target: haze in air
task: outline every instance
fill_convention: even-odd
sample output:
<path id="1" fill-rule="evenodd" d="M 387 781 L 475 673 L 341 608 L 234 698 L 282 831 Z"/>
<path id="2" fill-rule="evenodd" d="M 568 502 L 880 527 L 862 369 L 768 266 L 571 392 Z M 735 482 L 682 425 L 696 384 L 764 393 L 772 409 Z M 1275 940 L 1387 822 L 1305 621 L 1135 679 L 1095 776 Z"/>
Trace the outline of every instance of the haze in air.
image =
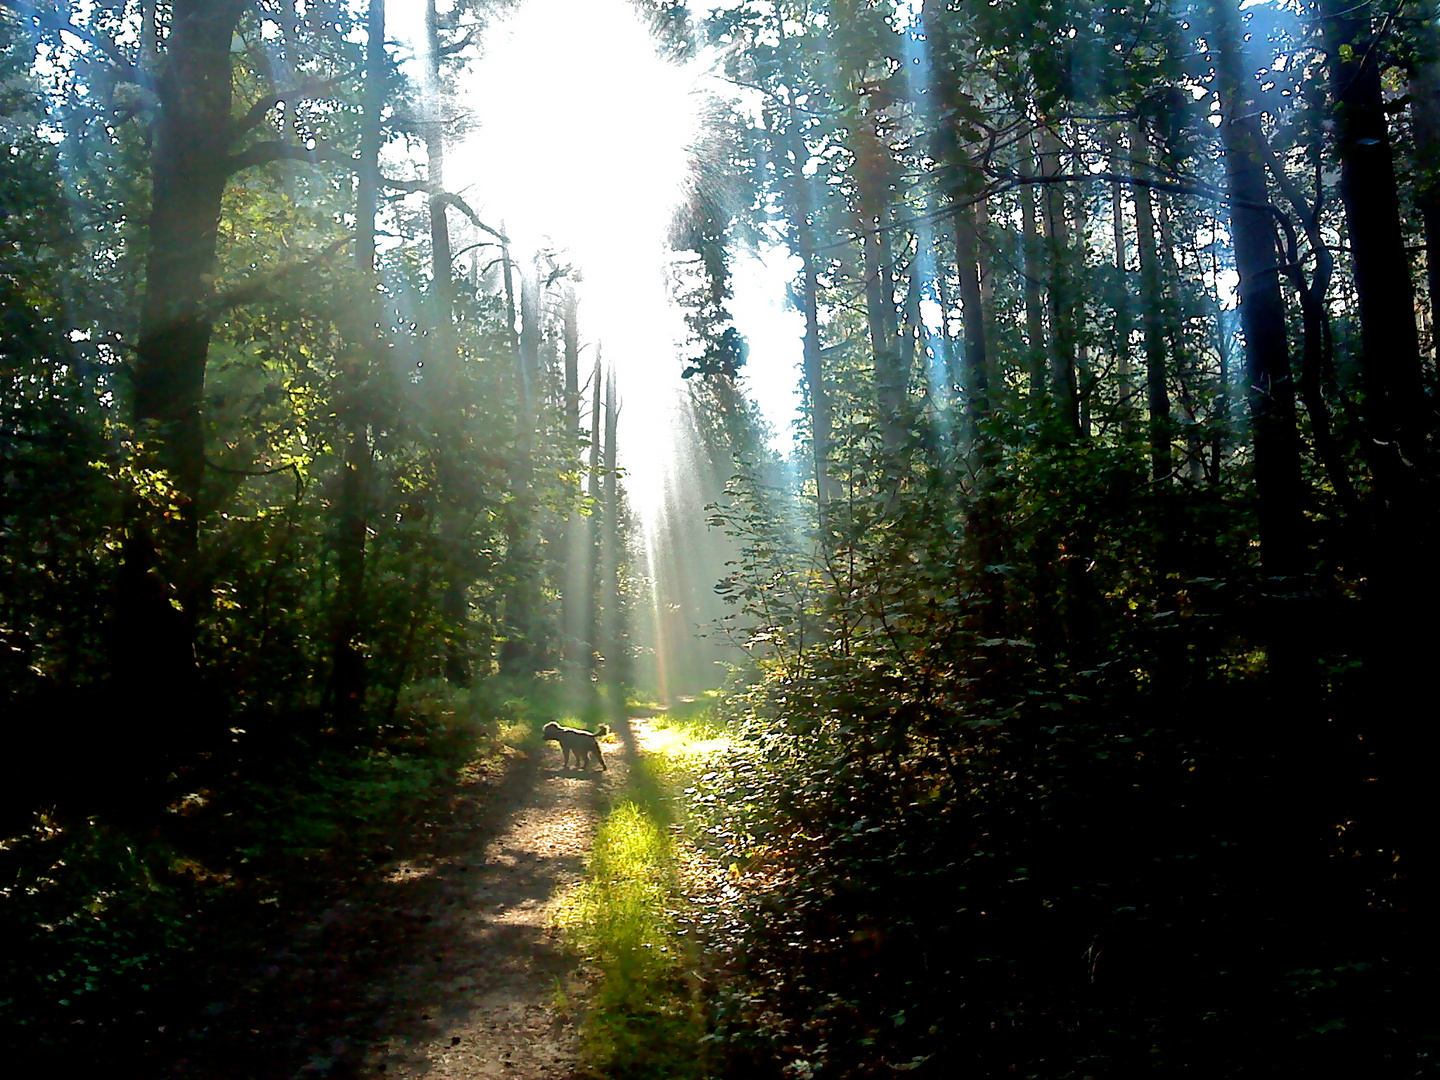
<path id="1" fill-rule="evenodd" d="M 0 0 L 0 710 L 8 740 L 0 802 L 0 1027 L 12 1071 L 62 1074 L 101 1062 L 121 1075 L 698 1078 L 923 1076 L 1424 1075 L 1431 1064 L 1439 882 L 1427 782 L 1435 578 L 1440 46 L 1428 8 L 1368 2 L 670 0 Z"/>

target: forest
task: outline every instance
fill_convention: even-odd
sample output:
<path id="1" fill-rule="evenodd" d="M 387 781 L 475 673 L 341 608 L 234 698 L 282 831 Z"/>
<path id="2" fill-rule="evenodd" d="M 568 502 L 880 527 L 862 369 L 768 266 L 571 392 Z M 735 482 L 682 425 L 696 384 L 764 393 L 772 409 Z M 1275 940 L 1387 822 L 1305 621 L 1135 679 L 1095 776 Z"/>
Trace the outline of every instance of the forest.
<path id="1" fill-rule="evenodd" d="M 501 1076 L 472 1028 L 448 1028 L 513 961 L 535 985 L 510 1077 L 1030 1077 L 1435 1075 L 1440 964 L 1434 690 L 1440 307 L 1440 10 L 1423 0 L 282 0 L 0 0 L 0 669 L 0 1026 L 6 1058 L 24 1072 L 100 1066 L 119 1077 Z M 633 19 L 657 65 L 693 74 L 685 160 L 653 250 L 635 220 L 611 221 L 603 256 L 521 234 L 477 177 L 487 167 L 550 193 L 555 219 L 615 219 L 591 153 L 643 165 L 660 136 L 634 98 L 606 97 L 634 65 L 591 29 L 594 71 L 535 117 L 556 157 L 489 163 L 465 148 L 561 74 L 535 46 L 532 83 L 482 94 L 477 76 L 528 4 L 551 33 Z M 505 921 L 489 884 L 524 862 L 475 845 L 558 805 L 590 824 L 556 828 L 555 908 L 535 892 L 535 944 L 478 954 L 466 979 L 437 977 L 466 917 Z M 791 430 L 775 430 L 755 389 L 766 363 L 737 298 L 759 256 L 783 264 L 801 405 Z M 646 360 L 617 335 L 653 276 L 674 329 Z M 544 740 L 548 722 L 613 731 L 593 772 Z M 646 413 L 644 385 L 666 387 L 669 421 Z"/>

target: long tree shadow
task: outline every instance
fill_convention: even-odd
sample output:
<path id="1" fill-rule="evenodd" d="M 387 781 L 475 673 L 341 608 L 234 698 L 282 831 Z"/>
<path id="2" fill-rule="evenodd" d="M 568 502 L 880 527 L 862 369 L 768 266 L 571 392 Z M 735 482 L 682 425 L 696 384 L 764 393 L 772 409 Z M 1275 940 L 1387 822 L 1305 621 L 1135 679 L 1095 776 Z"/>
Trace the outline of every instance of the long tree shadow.
<path id="1" fill-rule="evenodd" d="M 540 977 L 550 984 L 574 962 L 548 938 L 542 921 L 527 917 L 583 871 L 583 850 L 547 853 L 496 842 L 522 812 L 562 812 L 565 799 L 541 778 L 554 779 L 554 771 L 541 768 L 542 754 L 512 757 L 503 778 L 482 793 L 459 788 L 425 820 L 423 833 L 394 861 L 295 927 L 250 968 L 207 970 L 195 1014 L 176 1043 L 168 1040 L 162 1072 L 219 1078 L 372 1075 L 388 1049 L 416 1043 L 486 1005 L 486 995 L 505 994 L 522 978 Z M 568 800 L 588 805 L 600 796 L 599 784 L 576 791 Z"/>

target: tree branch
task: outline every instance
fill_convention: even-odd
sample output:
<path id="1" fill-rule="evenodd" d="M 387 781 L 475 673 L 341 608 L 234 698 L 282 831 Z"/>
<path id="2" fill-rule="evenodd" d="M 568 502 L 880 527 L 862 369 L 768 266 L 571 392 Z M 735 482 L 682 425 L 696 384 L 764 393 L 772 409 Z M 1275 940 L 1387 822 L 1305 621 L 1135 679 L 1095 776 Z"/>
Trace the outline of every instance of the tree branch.
<path id="1" fill-rule="evenodd" d="M 228 176 L 256 166 L 282 160 L 289 160 L 310 163 L 328 163 L 345 165 L 352 170 L 358 166 L 358 161 L 354 156 L 328 146 L 305 147 L 276 140 L 268 140 L 252 144 L 229 158 L 226 169 Z"/>
<path id="2" fill-rule="evenodd" d="M 462 38 L 448 45 L 442 46 L 439 51 L 442 56 L 448 56 L 456 54 L 462 51 L 474 42 L 477 28 L 471 27 Z"/>
<path id="3" fill-rule="evenodd" d="M 114 67 L 126 82 L 141 83 L 141 75 L 138 68 L 112 40 L 78 27 L 55 11 L 47 11 L 25 0 L 0 0 L 0 10 L 9 10 L 23 23 L 28 20 L 36 26 L 60 34 L 67 34 L 99 50 Z"/>
<path id="4" fill-rule="evenodd" d="M 333 147 L 321 146 L 309 148 L 277 140 L 266 140 L 252 144 L 236 154 L 230 156 L 226 166 L 226 175 L 231 175 L 261 165 L 285 160 L 316 164 L 340 164 L 352 172 L 358 170 L 360 162 L 358 157 Z M 379 182 L 386 187 L 407 192 L 431 193 L 433 189 L 428 181 L 381 177 Z"/>
<path id="5" fill-rule="evenodd" d="M 253 129 L 261 123 L 269 112 L 281 103 L 288 104 L 298 100 L 328 97 L 328 91 L 335 87 L 341 80 L 337 78 L 324 81 L 310 81 L 288 90 L 276 93 L 260 99 L 253 103 L 244 115 L 236 122 L 235 133 L 237 137 Z"/>
<path id="6" fill-rule="evenodd" d="M 510 239 L 502 233 L 482 222 L 475 211 L 458 195 L 446 192 L 433 193 L 436 205 L 452 206 L 462 213 L 474 226 L 495 237 L 505 244 L 510 244 Z"/>

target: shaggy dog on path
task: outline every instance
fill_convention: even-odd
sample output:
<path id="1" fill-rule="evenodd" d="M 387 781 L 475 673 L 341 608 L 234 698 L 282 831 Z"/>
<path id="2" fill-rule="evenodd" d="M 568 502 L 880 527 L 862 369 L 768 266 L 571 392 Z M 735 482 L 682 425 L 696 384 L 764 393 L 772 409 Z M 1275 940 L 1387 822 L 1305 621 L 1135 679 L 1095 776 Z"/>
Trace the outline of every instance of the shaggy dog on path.
<path id="1" fill-rule="evenodd" d="M 597 738 L 609 734 L 609 726 L 601 724 L 594 733 L 587 730 L 562 726 L 554 722 L 548 722 L 542 729 L 543 740 L 556 741 L 561 745 L 564 767 L 568 768 L 570 756 L 574 754 L 577 767 L 586 767 L 588 763 L 588 756 L 592 754 L 602 769 L 607 769 Z"/>

